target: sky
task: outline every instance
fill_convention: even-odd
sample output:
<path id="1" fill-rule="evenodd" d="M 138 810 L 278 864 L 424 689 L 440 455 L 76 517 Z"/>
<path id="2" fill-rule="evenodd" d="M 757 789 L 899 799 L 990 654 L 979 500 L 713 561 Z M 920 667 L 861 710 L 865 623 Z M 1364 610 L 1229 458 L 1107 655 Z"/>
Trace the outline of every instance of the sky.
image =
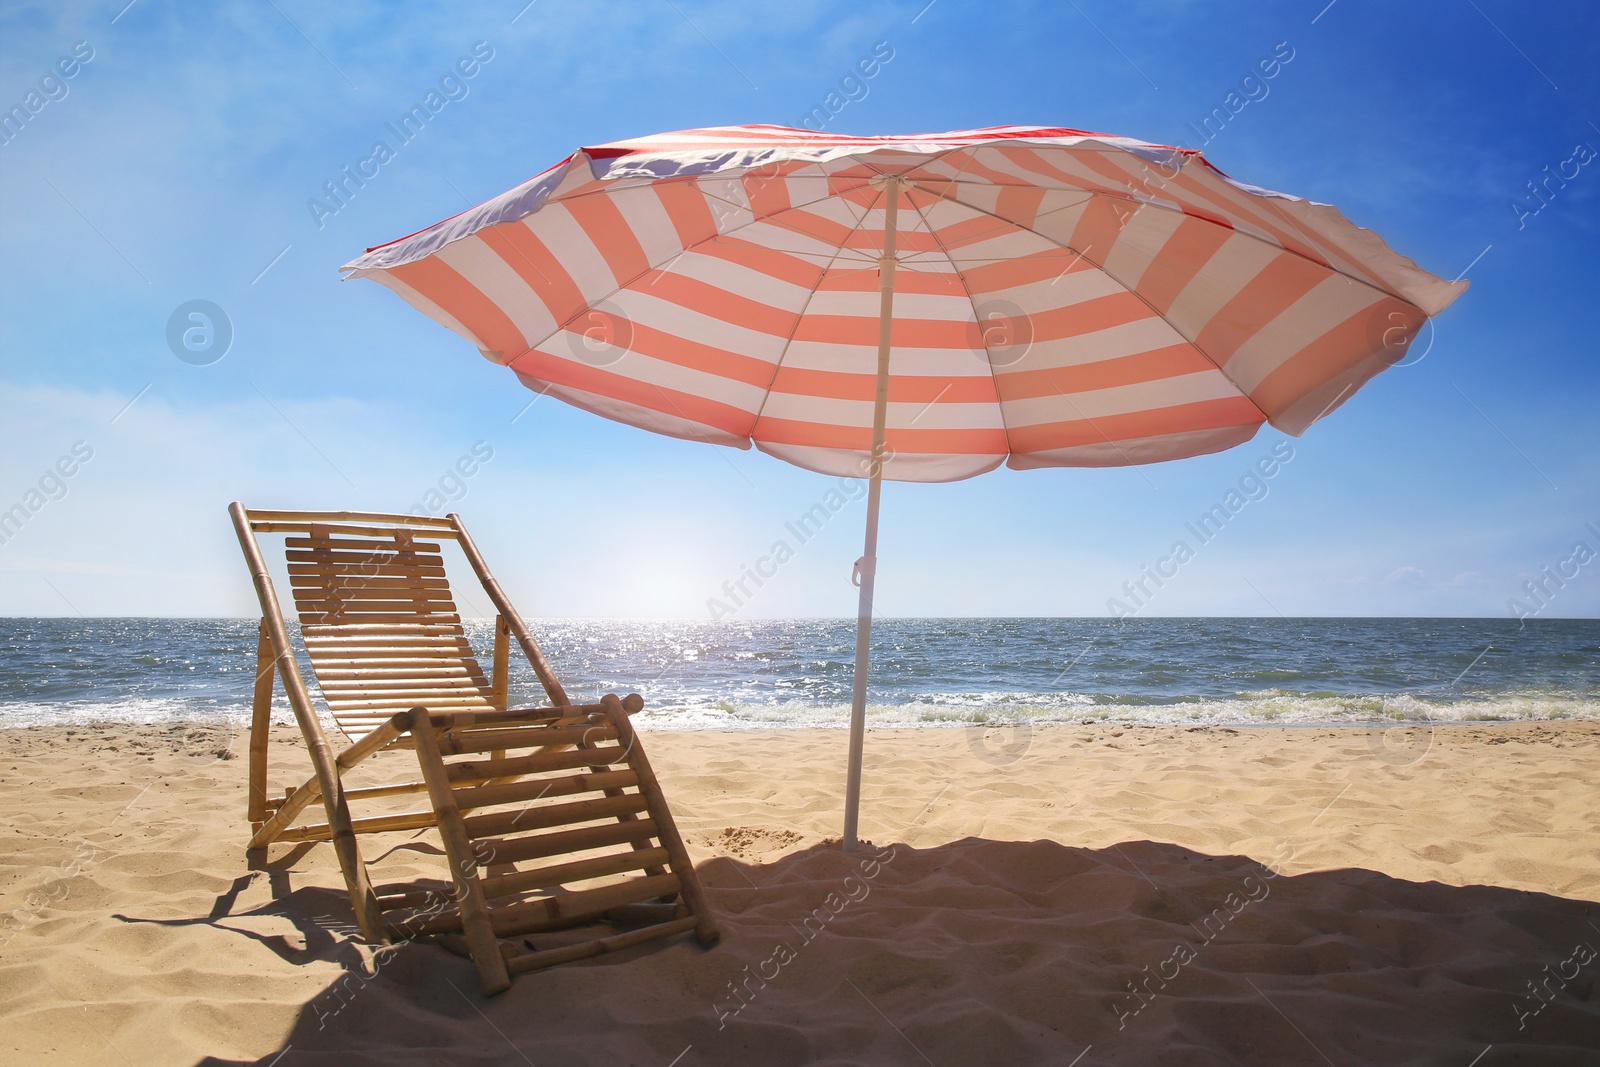
<path id="1" fill-rule="evenodd" d="M 1455 616 L 1600 615 L 1600 544 L 1600 369 L 1594 328 L 1600 291 L 1600 10 L 1581 0 L 1525 6 L 1511 0 L 983 3 L 967 0 L 762 5 L 691 0 L 424 5 L 269 0 L 208 5 L 118 0 L 0 8 L 0 109 L 14 116 L 0 142 L 0 512 L 22 505 L 27 521 L 0 530 L 0 615 L 248 616 L 256 610 L 226 505 L 413 511 L 446 496 L 525 615 L 710 618 L 710 603 L 838 482 L 757 453 L 661 438 L 541 398 L 377 284 L 340 281 L 340 264 L 510 188 L 581 147 L 670 129 L 745 123 L 799 124 L 866 55 L 892 55 L 826 126 L 850 134 L 910 133 L 1006 124 L 1065 125 L 1197 148 L 1233 178 L 1334 205 L 1438 276 L 1469 278 L 1472 287 L 1419 336 L 1408 356 L 1298 440 L 1270 428 L 1228 453 L 1143 468 L 999 471 L 957 484 L 885 486 L 876 609 L 885 616 L 1098 616 L 1264 456 L 1293 451 L 1255 499 L 1138 609 L 1141 615 Z M 737 611 L 739 616 L 852 616 L 865 507 L 852 499 Z M 482 60 L 429 125 L 331 213 L 323 185 L 367 157 L 401 115 L 471 55 Z M 1218 132 L 1197 124 L 1272 55 L 1293 55 Z M 194 307 L 210 310 L 211 331 L 182 336 Z"/>

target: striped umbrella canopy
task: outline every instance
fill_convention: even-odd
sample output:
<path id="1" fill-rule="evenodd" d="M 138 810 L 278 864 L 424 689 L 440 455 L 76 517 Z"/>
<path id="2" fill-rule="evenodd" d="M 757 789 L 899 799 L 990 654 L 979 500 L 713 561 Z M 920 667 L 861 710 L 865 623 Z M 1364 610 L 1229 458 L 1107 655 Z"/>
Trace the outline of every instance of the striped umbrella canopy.
<path id="1" fill-rule="evenodd" d="M 1331 207 L 1241 183 L 1216 170 L 1198 151 L 1074 129 L 1013 126 L 910 136 L 854 137 L 766 125 L 679 131 L 581 149 L 534 178 L 471 210 L 358 257 L 343 270 L 381 283 L 515 373 L 523 384 L 596 414 L 671 436 L 749 448 L 828 475 L 870 476 L 865 550 L 856 570 L 861 591 L 845 827 L 846 848 L 855 840 L 880 480 L 955 481 L 994 469 L 1142 464 L 1219 451 L 1250 439 L 1264 423 L 1297 436 L 1406 353 L 1420 326 L 1468 286 L 1431 275 Z"/>

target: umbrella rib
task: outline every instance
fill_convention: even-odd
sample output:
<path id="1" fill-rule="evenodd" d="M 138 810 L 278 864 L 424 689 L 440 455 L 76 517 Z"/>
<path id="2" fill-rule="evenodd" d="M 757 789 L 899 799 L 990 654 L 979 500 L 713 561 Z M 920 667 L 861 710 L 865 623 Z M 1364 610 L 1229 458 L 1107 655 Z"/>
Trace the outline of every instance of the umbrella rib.
<path id="1" fill-rule="evenodd" d="M 779 216 L 793 211 L 797 211 L 832 200 L 838 200 L 845 205 L 845 210 L 855 217 L 848 201 L 837 193 L 830 191 L 821 196 L 801 204 L 792 204 L 780 211 L 757 217 L 753 211 L 751 221 L 726 232 L 730 234 L 759 222 L 771 222 L 779 227 L 802 236 L 815 239 L 813 235 L 778 220 Z M 748 205 L 742 205 L 703 188 L 699 190 L 704 196 L 737 209 L 749 210 Z M 870 183 L 870 178 L 856 183 L 850 188 L 857 189 Z M 864 215 L 856 218 L 857 229 L 864 220 Z M 823 172 L 823 177 L 831 180 L 834 176 Z M 696 177 L 689 181 L 698 181 Z M 719 232 L 718 236 L 725 235 Z"/>
<path id="2" fill-rule="evenodd" d="M 720 231 L 707 240 L 731 234 L 750 225 L 760 222 L 770 222 L 779 227 L 804 237 L 816 239 L 812 234 L 783 222 L 779 219 L 780 215 L 799 210 L 831 200 L 840 200 L 845 206 L 846 210 L 855 216 L 848 201 L 835 192 L 830 191 L 812 200 L 799 204 L 792 204 L 779 212 L 757 217 L 753 211 L 751 221 L 729 231 Z M 697 184 L 708 175 L 691 175 L 653 181 L 640 179 L 634 183 L 611 188 L 603 187 L 588 189 L 562 197 L 550 199 L 549 203 L 564 203 L 589 197 L 610 195 L 621 189 L 650 188 L 654 186 L 680 182 Z M 749 210 L 748 204 L 741 204 L 700 186 L 697 190 L 707 198 L 739 210 Z M 847 178 L 841 178 L 838 174 L 821 171 L 820 176 L 828 180 L 851 181 Z M 870 183 L 871 178 L 855 180 L 849 188 L 857 189 Z M 866 160 L 856 160 L 864 166 L 872 167 L 871 163 Z M 745 175 L 733 176 L 722 179 L 732 181 L 738 177 L 747 176 L 749 167 Z M 858 229 L 864 220 L 864 215 L 856 219 Z M 886 173 L 873 166 L 876 176 Z M 808 164 L 821 169 L 821 162 Z M 807 255 L 810 253 L 788 253 L 794 255 Z M 686 248 L 674 255 L 679 255 L 690 248 Z M 830 257 L 830 264 L 838 257 Z M 625 285 L 612 292 L 620 291 Z M 695 247 L 704 242 L 697 242 Z"/>
<path id="3" fill-rule="evenodd" d="M 1341 258 L 1358 263 L 1361 258 L 1326 236 L 1320 238 L 1309 233 L 1297 220 L 1286 214 L 1274 198 L 1264 198 L 1264 208 L 1269 210 L 1284 223 L 1295 231 L 1312 247 L 1325 254 L 1330 247 L 1336 250 Z M 1411 306 L 1417 306 L 1395 294 L 1340 270 L 1335 272 L 1379 290 Z M 1334 270 L 1330 264 L 1329 269 Z"/>
<path id="4" fill-rule="evenodd" d="M 1056 392 L 1086 421 L 1115 449 L 1122 455 L 1129 465 L 1137 469 L 1143 465 L 1135 463 L 1122 447 L 1114 440 L 1091 418 L 1084 415 L 1081 409 L 1063 390 L 1056 386 Z M 964 272 L 950 255 L 948 249 L 940 239 L 931 223 L 923 216 L 924 224 L 928 227 L 930 234 L 939 245 L 961 282 L 977 321 L 977 311 L 971 290 L 967 287 Z M 990 372 L 996 395 L 996 409 L 1002 424 L 1002 428 L 1006 435 L 1008 456 L 1015 454 L 1011 444 L 1010 429 L 1006 421 L 1006 415 L 1004 406 L 1000 399 L 998 381 L 992 361 L 990 359 Z M 1141 476 L 1154 488 L 1154 483 L 1140 470 Z M 1017 223 L 1011 223 L 1009 227 L 1013 230 L 1023 229 Z M 980 329 L 979 334 L 980 340 L 984 337 L 980 322 Z M 983 346 L 987 357 L 987 343 Z M 1084 258 L 1082 254 L 1077 254 L 1077 258 Z M 922 209 L 917 209 L 920 216 Z"/>
<path id="5" fill-rule="evenodd" d="M 960 283 L 979 328 L 979 339 L 984 347 L 985 361 L 988 365 L 992 384 L 995 390 L 995 406 L 1007 444 L 1007 456 L 1014 454 L 1004 407 L 1001 401 L 995 369 L 986 344 L 973 295 L 962 270 L 920 207 L 912 201 L 912 206 L 949 263 Z M 1012 230 L 1021 229 L 1016 223 L 1008 223 Z"/>
<path id="6" fill-rule="evenodd" d="M 731 235 L 758 222 L 771 221 L 776 225 L 807 237 L 813 236 L 797 228 L 788 226 L 776 220 L 777 215 L 799 210 L 836 198 L 837 194 L 831 193 L 802 204 L 790 205 L 781 212 L 759 217 L 752 215 L 752 220 L 726 232 L 718 231 L 701 240 L 682 248 L 657 265 L 653 264 L 599 298 L 604 301 L 629 288 L 643 276 L 720 237 Z M 755 443 L 754 430 L 764 412 L 765 405 L 771 394 L 771 388 L 792 344 L 794 335 L 809 305 L 844 248 L 842 243 L 829 258 L 827 265 L 821 268 L 817 280 L 808 293 L 783 344 L 767 387 L 763 392 L 761 402 L 752 420 L 750 430 L 745 437 Z M 593 308 L 598 302 L 586 302 L 585 306 L 519 355 L 505 364 L 508 369 L 515 369 L 515 364 L 560 332 L 586 312 Z M 737 207 L 744 207 L 703 189 L 701 193 L 711 199 Z M 857 220 L 851 232 L 860 231 L 865 220 L 865 212 Z"/>
<path id="7" fill-rule="evenodd" d="M 674 261 L 687 253 L 714 241 L 720 237 L 730 235 L 757 222 L 770 220 L 775 216 L 764 216 L 758 219 L 752 215 L 752 221 L 725 232 L 719 230 L 702 239 L 681 248 L 657 264 L 651 264 L 625 281 L 618 284 L 595 301 L 585 300 L 584 306 L 564 320 L 559 320 L 554 328 L 504 365 L 514 370 L 514 364 L 564 330 L 580 317 L 600 302 L 615 296 L 634 285 L 640 278 Z M 784 212 L 799 210 L 830 199 L 832 194 L 798 205 L 792 205 Z M 731 206 L 741 206 L 701 189 L 702 194 Z M 803 231 L 790 227 L 783 227 L 805 236 L 812 236 Z"/>
<path id="8" fill-rule="evenodd" d="M 1182 338 L 1198 353 L 1218 371 L 1261 416 L 1263 423 L 1271 424 L 1271 420 L 1248 394 L 1232 379 L 1218 362 L 1198 344 L 1196 340 L 1190 338 L 1163 314 L 1155 309 L 1144 296 L 1135 289 L 1127 285 L 1110 273 L 1102 262 L 1098 262 L 1089 257 L 1086 250 L 1081 252 L 1071 246 L 1032 229 L 1023 227 L 998 215 L 962 201 L 954 201 L 971 210 L 1010 223 L 1014 228 L 1025 229 L 1045 241 L 1066 251 L 1074 253 L 1081 259 L 1085 260 L 1145 306 L 1153 316 L 1166 323 L 1176 334 Z M 1333 268 L 1325 268 L 1331 272 Z"/>
<path id="9" fill-rule="evenodd" d="M 773 385 L 791 346 L 799 325 L 808 309 L 810 304 L 838 258 L 839 251 L 843 249 L 842 243 L 827 266 L 822 269 L 796 317 L 777 359 L 774 364 L 772 376 L 767 387 L 763 392 L 760 404 L 751 425 L 750 438 L 754 443 L 755 428 L 763 416 L 765 406 L 771 395 Z M 864 212 L 853 231 L 860 230 L 865 218 Z"/>
<path id="10" fill-rule="evenodd" d="M 1024 229 L 1020 224 L 999 216 L 993 216 L 1003 222 L 1005 226 L 997 226 L 993 230 L 978 234 L 969 239 L 969 243 L 1008 231 Z M 1081 206 L 1097 194 L 1086 192 L 1084 201 L 1064 205 L 1036 215 L 1034 222 L 1060 212 Z M 966 261 L 975 263 L 1010 262 L 1015 257 L 998 257 L 993 259 L 973 259 Z M 963 207 L 972 207 L 962 201 L 939 196 L 940 201 L 953 203 Z M 941 241 L 941 248 L 949 259 L 948 252 Z M 911 259 L 923 254 L 915 253 Z M 1031 227 L 1027 227 L 1029 232 L 1034 232 Z M 926 192 L 930 190 L 920 190 Z"/>
<path id="11" fill-rule="evenodd" d="M 1045 189 L 1054 192 L 1087 192 L 1089 196 L 1103 196 L 1137 205 L 1136 210 L 1151 207 L 1179 214 L 1213 226 L 1221 226 L 1231 232 L 1297 257 L 1331 273 L 1340 275 L 1385 295 L 1399 299 L 1410 306 L 1414 305 L 1379 285 L 1327 263 L 1319 262 L 1304 254 L 1257 235 L 1184 210 L 1167 206 L 1154 200 L 1142 200 L 1128 193 L 1101 189 L 1087 190 L 1080 186 L 1046 186 L 1036 182 L 1008 182 L 951 178 L 938 180 L 953 185 L 984 187 Z M 1314 236 L 1279 207 L 1271 197 L 1261 197 L 1263 207 L 1306 240 L 1307 244 L 1323 252 L 1328 244 L 1338 250 L 1341 258 L 1359 262 L 1359 257 L 1327 237 Z M 940 196 L 986 214 L 990 213 L 956 198 Z M 1126 150 L 1109 149 L 1102 154 L 1113 155 Z"/>

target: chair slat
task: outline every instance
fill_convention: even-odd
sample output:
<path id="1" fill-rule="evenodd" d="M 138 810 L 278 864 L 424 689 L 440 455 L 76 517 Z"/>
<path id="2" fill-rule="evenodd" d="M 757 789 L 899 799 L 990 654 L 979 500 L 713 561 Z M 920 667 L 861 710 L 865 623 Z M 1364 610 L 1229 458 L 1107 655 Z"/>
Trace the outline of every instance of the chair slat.
<path id="1" fill-rule="evenodd" d="M 486 848 L 478 852 L 481 862 L 508 863 L 580 852 L 615 845 L 649 840 L 657 836 L 657 828 L 652 820 L 644 818 L 629 822 L 619 822 L 592 827 L 584 827 L 499 841 L 493 850 Z M 474 851 L 488 842 L 476 842 Z"/>
<path id="2" fill-rule="evenodd" d="M 350 578 L 321 582 L 313 586 L 297 587 L 293 591 L 298 604 L 332 601 L 346 603 L 357 600 L 413 602 L 422 601 L 438 601 L 453 602 L 450 590 L 443 586 L 429 588 L 411 585 L 383 585 L 365 579 Z"/>
<path id="3" fill-rule="evenodd" d="M 359 666 L 332 666 L 325 660 L 315 661 L 318 677 L 325 686 L 333 682 L 350 682 L 362 680 L 378 683 L 400 679 L 427 679 L 431 681 L 442 679 L 467 678 L 486 681 L 485 677 L 464 660 L 423 660 L 409 661 L 382 660 Z"/>
<path id="4" fill-rule="evenodd" d="M 470 676 L 454 678 L 438 678 L 425 680 L 409 679 L 390 679 L 379 681 L 368 681 L 360 679 L 338 679 L 324 680 L 320 686 L 329 699 L 341 699 L 358 694 L 370 694 L 372 698 L 385 700 L 410 697 L 424 698 L 431 696 L 453 697 L 463 695 L 480 696 L 481 681 Z"/>
<path id="5" fill-rule="evenodd" d="M 364 620 L 360 623 L 321 622 L 310 624 L 302 623 L 302 629 L 307 641 L 318 639 L 343 639 L 348 643 L 358 638 L 386 637 L 391 638 L 456 636 L 464 638 L 465 631 L 462 625 L 432 622 L 404 624 L 394 623 L 382 623 Z"/>
<path id="6" fill-rule="evenodd" d="M 438 544 L 415 543 L 405 546 L 397 546 L 392 543 L 379 547 L 369 548 L 335 542 L 314 543 L 308 548 L 286 548 L 286 558 L 299 562 L 313 562 L 331 565 L 357 565 L 377 561 L 414 563 L 431 566 L 443 566 L 442 549 Z"/>
<path id="7" fill-rule="evenodd" d="M 447 572 L 439 560 L 429 557 L 368 556 L 364 554 L 352 554 L 352 558 L 336 560 L 313 558 L 296 558 L 299 554 L 291 553 L 285 567 L 291 575 L 318 575 L 329 578 L 342 577 L 448 578 Z"/>
<path id="8" fill-rule="evenodd" d="M 622 789 L 637 786 L 638 780 L 633 771 L 623 770 L 600 772 L 553 778 L 539 778 L 498 785 L 483 785 L 465 788 L 456 785 L 457 805 L 462 810 L 501 805 L 520 801 L 546 799 L 588 792 L 602 792 L 608 789 Z M 529 822 L 517 825 L 534 825 Z"/>
<path id="9" fill-rule="evenodd" d="M 491 900 L 536 889 L 545 889 L 587 879 L 625 873 L 668 863 L 669 857 L 665 849 L 657 847 L 618 853 L 505 874 L 483 877 L 484 895 Z M 385 900 L 380 895 L 380 905 Z"/>
<path id="10" fill-rule="evenodd" d="M 585 767 L 600 767 L 622 763 L 626 757 L 626 750 L 617 744 L 590 748 L 551 752 L 541 752 L 526 756 L 476 761 L 461 761 L 447 765 L 450 780 L 466 784 L 487 779 Z"/>
<path id="11" fill-rule="evenodd" d="M 636 794 L 524 808 L 517 811 L 493 813 L 463 818 L 463 822 L 470 837 L 498 856 L 497 846 L 512 843 L 508 841 L 497 841 L 495 837 L 517 831 L 563 826 L 614 818 L 620 815 L 637 814 L 647 810 L 646 797 Z M 458 798 L 470 796 L 473 790 L 456 790 Z"/>
<path id="12" fill-rule="evenodd" d="M 308 536 L 290 536 L 285 539 L 286 548 L 293 550 L 376 550 L 392 552 L 397 550 L 396 541 L 391 537 L 386 539 L 353 537 L 333 539 L 314 539 Z M 407 545 L 407 550 L 415 552 L 439 554 L 442 548 L 440 544 L 414 540 Z M 438 536 L 432 531 L 428 531 L 426 536 Z"/>
<path id="13" fill-rule="evenodd" d="M 442 584 L 424 585 L 425 580 L 439 583 L 440 579 L 418 579 L 347 574 L 343 575 L 299 575 L 300 584 L 294 585 L 292 591 L 297 600 L 339 599 L 346 600 L 355 597 L 411 601 L 421 599 L 452 599 L 450 588 Z"/>
<path id="14" fill-rule="evenodd" d="M 424 578 L 436 579 L 448 577 L 442 563 L 394 558 L 368 559 L 363 557 L 359 565 L 353 563 L 336 567 L 329 561 L 289 559 L 286 563 L 286 571 L 292 576 L 299 575 L 330 576 L 334 574 L 343 575 L 358 575 L 367 577 Z"/>
<path id="15" fill-rule="evenodd" d="M 629 879 L 615 885 L 569 892 L 489 909 L 489 918 L 497 937 L 509 937 L 573 923 L 577 920 L 602 917 L 611 908 L 674 895 L 681 889 L 679 879 L 672 873 L 657 876 Z"/>
<path id="16" fill-rule="evenodd" d="M 302 625 L 308 627 L 322 625 L 339 625 L 346 622 L 345 615 L 361 616 L 347 620 L 353 624 L 389 624 L 412 623 L 418 625 L 445 625 L 460 624 L 461 618 L 453 612 L 435 611 L 404 612 L 400 611 L 383 611 L 375 612 L 318 610 L 313 612 L 304 612 L 301 616 Z"/>
<path id="17" fill-rule="evenodd" d="M 690 916 L 567 946 L 525 953 L 508 959 L 506 964 L 509 974 L 514 975 L 621 950 L 654 940 L 698 929 L 702 921 L 699 917 Z"/>
<path id="18" fill-rule="evenodd" d="M 627 880 L 613 885 L 567 892 L 487 909 L 495 937 L 508 937 L 572 925 L 583 920 L 599 918 L 612 908 L 676 894 L 681 885 L 675 875 L 665 874 Z M 452 909 L 422 919 L 393 923 L 395 930 L 406 937 L 461 929 L 461 917 Z"/>
<path id="19" fill-rule="evenodd" d="M 446 655 L 473 656 L 472 650 L 462 634 L 402 634 L 381 635 L 377 638 L 365 638 L 354 635 L 343 635 L 312 633 L 305 636 L 305 643 L 309 651 L 337 658 L 381 659 L 385 658 L 431 657 Z M 380 645 L 374 642 L 381 639 L 386 643 Z"/>
<path id="20" fill-rule="evenodd" d="M 330 707 L 340 712 L 370 708 L 403 706 L 408 709 L 413 706 L 422 705 L 435 712 L 472 710 L 495 706 L 493 701 L 471 686 L 451 688 L 375 691 L 362 689 L 324 690 L 324 696 Z"/>
<path id="21" fill-rule="evenodd" d="M 616 739 L 616 732 L 607 725 L 596 724 L 549 728 L 543 736 L 549 740 L 540 741 L 521 730 L 486 731 L 458 737 L 447 736 L 440 739 L 440 748 L 445 754 L 453 755 L 529 746 L 535 744 L 595 744 Z"/>
<path id="22" fill-rule="evenodd" d="M 446 623 L 459 621 L 460 617 L 451 601 L 424 601 L 420 602 L 353 600 L 348 602 L 324 601 L 300 605 L 301 619 L 328 617 L 357 624 L 371 622 L 416 621 L 426 623 Z"/>
<path id="23" fill-rule="evenodd" d="M 407 710 L 418 705 L 427 707 L 431 711 L 454 711 L 489 710 L 496 706 L 490 698 L 464 697 L 459 698 L 432 695 L 424 697 L 409 697 L 390 699 L 353 699 L 327 698 L 327 702 L 337 721 L 352 711 L 371 712 Z"/>

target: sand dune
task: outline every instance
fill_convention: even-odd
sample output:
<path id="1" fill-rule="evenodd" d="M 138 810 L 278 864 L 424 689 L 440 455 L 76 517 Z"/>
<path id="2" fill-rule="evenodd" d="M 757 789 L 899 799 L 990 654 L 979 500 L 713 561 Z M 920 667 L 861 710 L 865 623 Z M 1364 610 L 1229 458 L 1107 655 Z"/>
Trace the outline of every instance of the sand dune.
<path id="1" fill-rule="evenodd" d="M 829 731 L 648 735 L 647 742 L 725 929 L 722 944 L 706 952 L 685 939 L 526 976 L 493 1001 L 479 997 L 471 965 L 429 944 L 406 945 L 376 955 L 351 939 L 352 920 L 328 846 L 279 846 L 253 871 L 243 851 L 244 770 L 241 741 L 219 726 L 60 728 L 0 731 L 0 1004 L 0 1059 L 8 1063 L 310 1063 L 763 1064 L 1592 1064 L 1600 1054 L 1600 800 L 1594 787 L 1600 725 L 1577 723 L 1369 731 L 1057 727 L 1024 733 L 953 730 L 879 731 L 869 736 L 863 832 L 874 844 L 848 857 L 826 842 L 837 830 L 845 736 Z M 396 876 L 434 847 L 426 834 L 391 834 L 366 844 Z M 284 733 L 272 758 L 295 760 L 294 738 Z"/>

